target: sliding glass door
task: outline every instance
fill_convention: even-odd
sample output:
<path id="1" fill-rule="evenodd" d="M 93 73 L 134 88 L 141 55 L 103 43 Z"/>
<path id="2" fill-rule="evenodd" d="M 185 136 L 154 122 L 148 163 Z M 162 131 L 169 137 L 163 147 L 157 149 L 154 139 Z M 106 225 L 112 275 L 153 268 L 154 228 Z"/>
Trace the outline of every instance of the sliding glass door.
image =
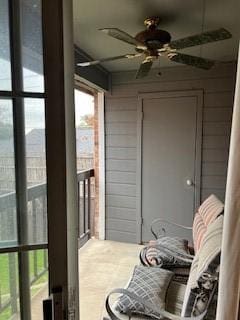
<path id="1" fill-rule="evenodd" d="M 0 7 L 0 320 L 16 319 L 33 320 L 43 319 L 42 310 L 42 300 L 48 296 L 47 222 L 46 169 L 45 133 L 45 100 L 43 70 L 42 37 L 42 15 L 41 0 L 0 0 Z"/>
<path id="2" fill-rule="evenodd" d="M 71 319 L 78 320 L 78 217 L 75 132 L 74 109 L 74 79 L 72 13 L 72 1 L 66 0 L 0 0 L 0 320 L 38 320 L 43 319 L 42 301 L 50 296 L 46 305 L 53 309 L 53 316 L 45 308 L 45 316 L 56 320 Z"/>

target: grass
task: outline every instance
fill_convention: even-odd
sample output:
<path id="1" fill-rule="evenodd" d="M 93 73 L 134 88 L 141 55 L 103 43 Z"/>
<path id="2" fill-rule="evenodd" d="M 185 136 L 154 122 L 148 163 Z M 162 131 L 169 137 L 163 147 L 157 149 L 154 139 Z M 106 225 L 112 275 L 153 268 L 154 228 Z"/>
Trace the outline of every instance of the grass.
<path id="1" fill-rule="evenodd" d="M 11 269 L 15 270 L 16 283 L 17 291 L 18 293 L 18 261 L 16 253 L 11 253 L 11 258 L 9 254 L 0 254 L 0 294 L 1 302 L 3 303 L 9 299 L 10 295 L 10 283 L 9 268 L 10 258 L 14 262 L 15 266 L 13 264 Z M 33 251 L 29 252 L 29 267 L 30 281 L 34 280 L 34 269 L 37 269 L 38 274 L 44 270 L 44 250 Z M 42 276 L 35 281 L 31 286 L 31 298 L 41 289 L 43 285 L 47 283 L 48 279 L 48 274 L 46 271 Z M 0 320 L 9 320 L 12 314 L 10 306 L 3 311 L 0 311 Z M 34 255 L 37 262 L 34 268 Z M 14 275 L 11 275 L 12 280 L 14 277 Z"/>

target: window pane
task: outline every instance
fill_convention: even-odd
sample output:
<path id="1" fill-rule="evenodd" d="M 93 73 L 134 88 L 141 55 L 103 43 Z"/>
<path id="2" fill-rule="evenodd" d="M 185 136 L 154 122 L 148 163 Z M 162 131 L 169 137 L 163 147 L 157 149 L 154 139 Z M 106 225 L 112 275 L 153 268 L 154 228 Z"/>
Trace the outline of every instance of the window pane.
<path id="1" fill-rule="evenodd" d="M 42 30 L 41 7 L 41 0 L 21 0 L 21 24 L 22 46 L 22 52 L 23 74 L 23 83 L 24 91 L 35 92 L 44 92 L 43 71 L 43 63 L 42 40 Z"/>
<path id="2" fill-rule="evenodd" d="M 28 197 L 28 235 L 29 243 L 43 243 L 47 242 L 47 212 L 46 189 L 46 168 L 45 145 L 45 111 L 44 100 L 40 99 L 24 99 L 25 111 L 25 131 L 26 151 L 27 173 Z"/>
<path id="3" fill-rule="evenodd" d="M 16 253 L 10 253 L 6 254 L 0 254 L 0 271 L 1 269 L 0 276 L 0 320 L 19 319 L 19 296 L 18 273 L 18 259 Z"/>
<path id="4" fill-rule="evenodd" d="M 0 246 L 2 247 L 16 244 L 17 238 L 16 208 L 15 180 L 15 172 L 14 149 L 13 124 L 12 104 L 11 100 L 0 99 L 0 222 Z"/>
<path id="5" fill-rule="evenodd" d="M 34 251 L 29 251 L 29 270 L 30 274 L 31 292 L 31 320 L 43 320 L 42 301 L 49 296 L 48 291 L 48 267 L 47 254 L 47 250 L 38 250 Z"/>
<path id="6" fill-rule="evenodd" d="M 11 90 L 11 74 L 10 55 L 10 51 L 9 30 L 9 20 L 8 5 L 8 1 L 6 0 L 1 0 L 0 3 L 0 90 Z"/>
<path id="7" fill-rule="evenodd" d="M 18 257 L 17 253 L 9 253 L 5 254 L 0 254 L 0 320 L 20 320 L 19 290 L 18 261 Z M 29 251 L 28 255 L 29 267 L 30 298 L 31 314 L 31 320 L 43 320 L 42 304 L 42 300 L 48 298 L 48 267 L 47 250 L 37 250 L 35 251 Z M 21 274 L 20 279 L 21 281 Z"/>
<path id="8" fill-rule="evenodd" d="M 77 171 L 86 170 L 94 167 L 93 159 L 94 155 L 94 97 L 91 95 L 75 89 L 75 115 L 76 137 L 77 163 Z"/>

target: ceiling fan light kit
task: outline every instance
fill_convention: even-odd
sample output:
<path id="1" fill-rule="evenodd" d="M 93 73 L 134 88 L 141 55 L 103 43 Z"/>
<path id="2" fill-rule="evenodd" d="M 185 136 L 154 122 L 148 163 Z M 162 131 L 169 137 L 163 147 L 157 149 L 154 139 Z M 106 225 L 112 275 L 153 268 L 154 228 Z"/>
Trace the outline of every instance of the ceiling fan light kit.
<path id="1" fill-rule="evenodd" d="M 140 32 L 134 37 L 123 31 L 117 28 L 104 28 L 99 30 L 105 33 L 109 36 L 134 46 L 137 53 L 135 54 L 129 54 L 97 60 L 79 63 L 77 65 L 81 67 L 86 67 L 104 62 L 112 61 L 122 59 L 133 59 L 141 56 L 145 56 L 136 74 L 137 79 L 147 76 L 152 66 L 153 62 L 159 58 L 166 58 L 174 62 L 191 66 L 207 70 L 213 67 L 216 61 L 190 55 L 179 53 L 178 50 L 209 43 L 228 39 L 232 37 L 231 33 L 227 30 L 223 28 L 211 31 L 203 32 L 203 33 L 172 41 L 171 40 L 171 35 L 166 31 L 158 28 L 160 21 L 160 17 L 150 17 L 144 20 L 144 22 L 146 29 Z"/>

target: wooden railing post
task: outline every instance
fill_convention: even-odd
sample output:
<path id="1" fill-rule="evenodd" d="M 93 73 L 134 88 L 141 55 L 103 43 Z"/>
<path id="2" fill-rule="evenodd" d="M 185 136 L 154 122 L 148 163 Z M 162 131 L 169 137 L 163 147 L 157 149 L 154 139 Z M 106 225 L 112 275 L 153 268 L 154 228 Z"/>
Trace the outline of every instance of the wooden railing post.
<path id="1" fill-rule="evenodd" d="M 44 269 L 47 269 L 47 250 L 44 250 Z"/>
<path id="2" fill-rule="evenodd" d="M 14 253 L 10 253 L 8 254 L 9 270 L 9 278 L 10 294 L 11 312 L 13 316 L 18 311 L 17 302 L 18 296 L 17 291 L 18 293 L 17 287 L 16 268 L 16 254 Z"/>
<path id="3" fill-rule="evenodd" d="M 91 178 L 94 177 L 94 171 L 95 170 L 92 169 L 88 170 L 81 171 L 77 174 L 77 178 L 79 187 L 78 188 L 79 210 L 79 247 L 81 247 L 85 242 L 91 238 L 91 234 L 92 228 L 91 224 L 92 220 L 91 214 L 92 210 L 91 201 L 92 197 L 91 190 Z M 82 185 L 82 190 L 81 188 Z"/>
<path id="4" fill-rule="evenodd" d="M 84 178 L 83 183 L 83 232 L 85 235 L 86 231 L 86 181 Z"/>
<path id="5" fill-rule="evenodd" d="M 92 231 L 91 224 L 91 214 L 92 210 L 91 205 L 91 196 L 92 198 L 91 191 L 91 178 L 88 178 L 88 193 L 87 191 L 88 197 L 88 206 L 87 221 L 87 229 L 90 230 L 90 235 Z"/>
<path id="6" fill-rule="evenodd" d="M 45 193 L 42 198 L 43 200 L 43 226 L 44 226 L 42 231 L 43 241 L 47 241 L 47 197 Z"/>

